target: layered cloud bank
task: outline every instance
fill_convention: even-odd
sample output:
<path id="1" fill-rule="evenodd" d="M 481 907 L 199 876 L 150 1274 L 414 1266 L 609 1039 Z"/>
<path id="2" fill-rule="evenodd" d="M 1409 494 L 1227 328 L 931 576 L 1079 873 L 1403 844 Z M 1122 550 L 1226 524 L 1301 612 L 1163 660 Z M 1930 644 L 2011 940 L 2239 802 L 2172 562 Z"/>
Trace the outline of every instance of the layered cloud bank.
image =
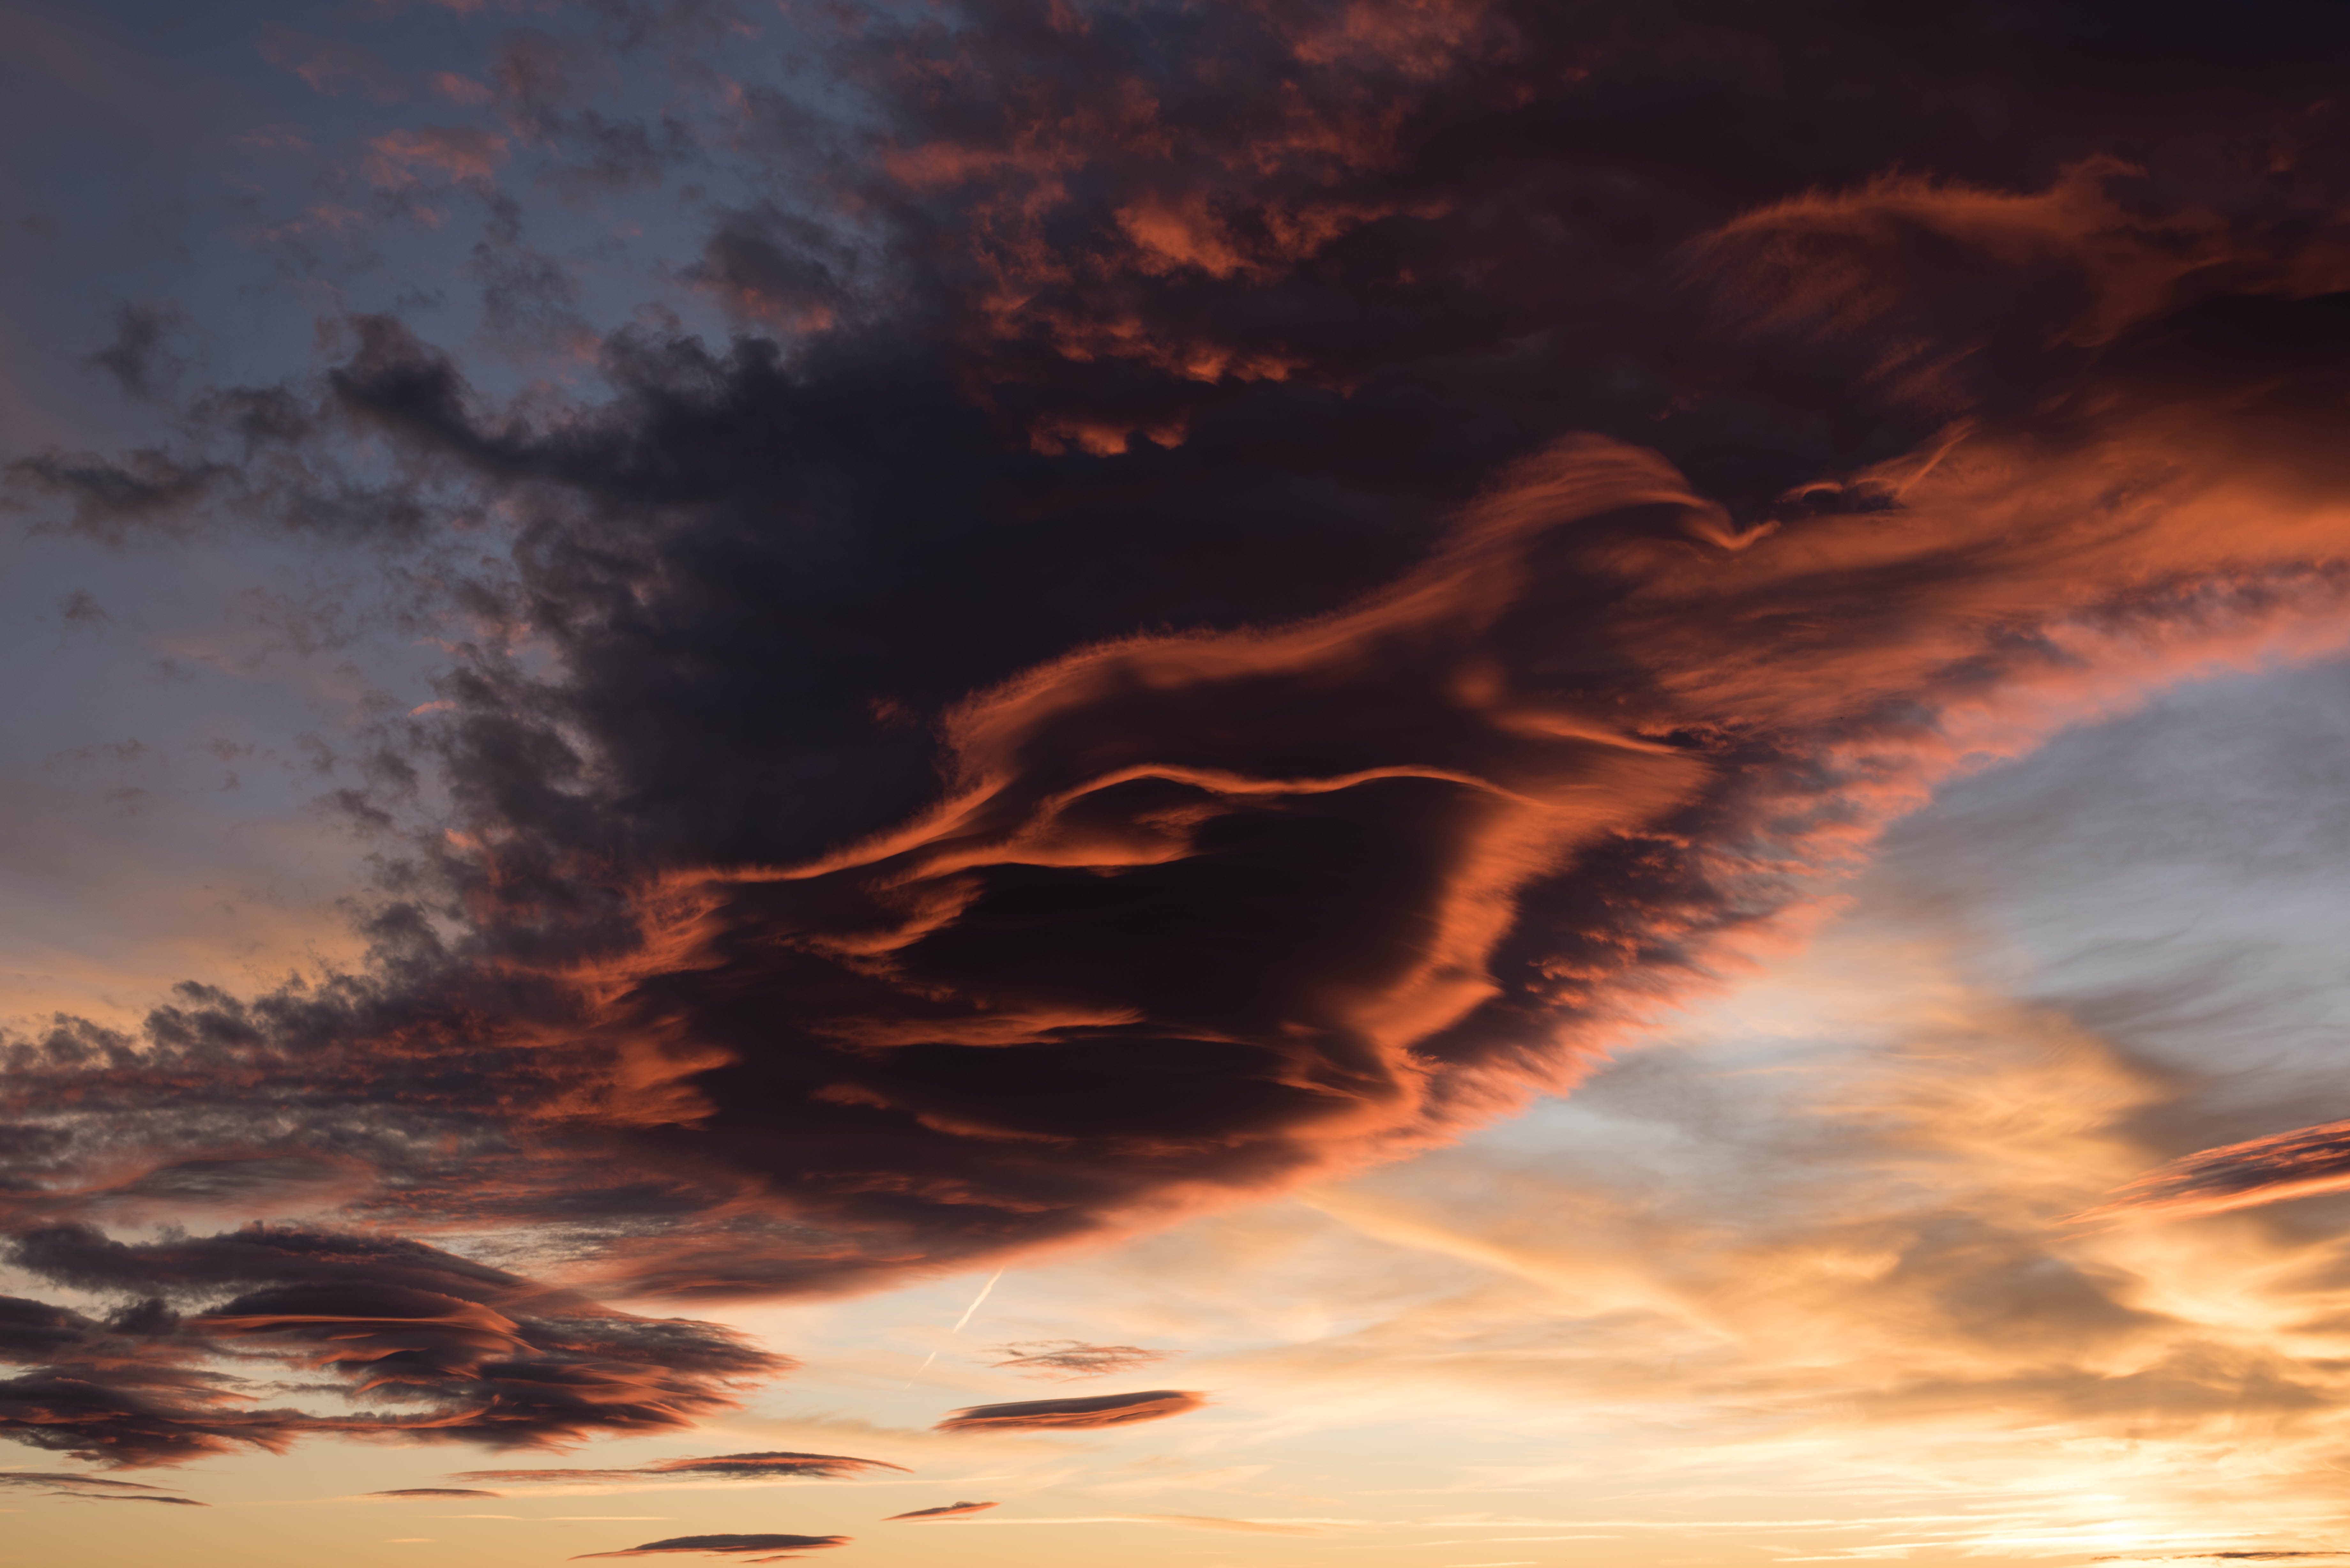
<path id="1" fill-rule="evenodd" d="M 27 1301 L 27 1374 L 0 1387 L 4 1429 L 47 1447 L 140 1463 L 331 1430 L 544 1442 L 686 1422 L 780 1366 L 704 1324 L 633 1317 L 393 1234 L 499 1239 L 579 1291 L 681 1300 L 845 1292 L 1112 1236 L 1430 1147 L 1575 1080 L 1603 1051 L 1770 942 L 1933 781 L 2197 671 L 2336 650 L 2350 635 L 2350 450 L 2342 445 L 2350 276 L 2341 138 L 2320 101 L 2350 25 L 2336 7 L 2278 5 L 2228 39 L 2173 36 L 2137 12 L 1877 16 L 1363 0 L 1347 7 L 968 5 L 919 22 L 860 13 L 820 42 L 832 96 L 758 76 L 682 11 L 615 36 L 490 29 L 494 59 L 421 121 L 352 152 L 387 214 L 479 211 L 484 344 L 539 343 L 541 379 L 519 389 L 394 313 L 331 320 L 328 371 L 186 393 L 173 441 L 133 453 L 32 452 L 14 472 L 61 523 L 109 538 L 285 525 L 402 558 L 450 653 L 435 701 L 382 729 L 342 812 L 382 836 L 369 969 L 250 998 L 192 979 L 135 1039 L 73 1018 L 10 1047 L 0 1189 L 19 1267 L 67 1287 L 160 1301 L 103 1319 Z M 693 166 L 749 170 L 762 193 L 694 223 L 675 299 L 600 329 L 525 223 L 542 189 L 588 204 Z M 227 1349 L 315 1366 L 427 1414 L 231 1410 L 203 1360 Z M 725 80 L 712 109 L 628 130 L 588 106 L 593 78 L 687 67 Z M 172 316 L 128 314 L 93 362 L 132 394 L 161 396 Z M 127 1245 L 97 1229 L 260 1212 L 306 1225 Z M 687 305 L 735 324 L 720 348 L 682 325 Z"/>
<path id="2" fill-rule="evenodd" d="M 0 1299 L 0 1357 L 30 1369 L 0 1382 L 0 1431 L 37 1447 L 116 1465 L 169 1464 L 251 1446 L 276 1451 L 300 1437 L 326 1433 L 536 1446 L 597 1435 L 669 1430 L 735 1405 L 734 1393 L 791 1366 L 713 1324 L 634 1316 L 405 1240 L 255 1227 L 234 1234 L 126 1245 L 83 1226 L 28 1230 L 14 1240 L 8 1262 L 47 1281 L 100 1293 L 158 1292 L 100 1320 L 24 1298 Z M 254 1371 L 326 1373 L 350 1395 L 390 1408 L 327 1416 L 296 1407 L 255 1408 Z M 174 1309 L 173 1299 L 215 1303 L 192 1314 Z"/>

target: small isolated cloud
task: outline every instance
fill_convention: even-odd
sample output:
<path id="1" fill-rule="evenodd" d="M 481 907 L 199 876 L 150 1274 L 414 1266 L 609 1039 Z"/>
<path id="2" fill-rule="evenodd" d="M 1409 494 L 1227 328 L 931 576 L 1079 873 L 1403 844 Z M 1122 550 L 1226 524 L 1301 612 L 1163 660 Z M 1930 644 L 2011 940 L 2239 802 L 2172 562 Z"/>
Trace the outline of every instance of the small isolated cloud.
<path id="1" fill-rule="evenodd" d="M 775 1451 L 660 1460 L 628 1469 L 560 1469 L 479 1470 L 456 1473 L 452 1480 L 515 1483 L 599 1484 L 664 1478 L 759 1480 L 793 1478 L 828 1480 L 845 1479 L 873 1470 L 894 1470 L 908 1474 L 903 1466 L 845 1456 Z"/>
<path id="2" fill-rule="evenodd" d="M 949 1432 L 1017 1429 L 1083 1429 L 1130 1424 L 1177 1416 L 1200 1407 L 1206 1402 L 1201 1394 L 1190 1391 L 1159 1390 L 1128 1394 L 1013 1402 L 971 1407 L 952 1412 L 933 1429 Z"/>
<path id="3" fill-rule="evenodd" d="M 2132 1214 L 2165 1218 L 2189 1218 L 2294 1199 L 2350 1190 L 2350 1120 L 2316 1126 L 2200 1151 L 2153 1169 L 2114 1192 L 2106 1201 L 2074 1217 L 2076 1222 L 2114 1220 Z"/>
<path id="4" fill-rule="evenodd" d="M 1128 1345 L 1099 1345 L 1071 1339 L 1006 1344 L 993 1347 L 990 1354 L 1003 1358 L 991 1363 L 995 1368 L 1012 1370 L 1022 1376 L 1055 1380 L 1072 1380 L 1134 1371 L 1170 1358 L 1174 1353 Z"/>
<path id="5" fill-rule="evenodd" d="M 75 588 L 61 596 L 57 602 L 57 612 L 61 621 L 68 626 L 93 628 L 109 622 L 112 618 L 88 589 Z"/>
<path id="6" fill-rule="evenodd" d="M 149 1501 L 187 1506 L 210 1506 L 194 1500 L 172 1494 L 169 1489 L 69 1472 L 0 1471 L 0 1486 L 31 1489 L 54 1496 L 76 1497 L 104 1501 Z"/>
<path id="7" fill-rule="evenodd" d="M 361 1495 L 369 1499 L 427 1499 L 499 1498 L 504 1494 L 491 1490 L 457 1488 L 411 1488 L 383 1490 Z"/>
<path id="8" fill-rule="evenodd" d="M 175 304 L 123 303 L 117 307 L 113 340 L 85 357 L 86 363 L 112 376 L 125 396 L 141 400 L 153 397 L 185 366 L 168 348 L 172 336 L 185 321 L 184 314 Z"/>
<path id="9" fill-rule="evenodd" d="M 955 1518 L 975 1513 L 999 1506 L 995 1501 L 958 1501 L 951 1504 L 913 1511 L 887 1518 L 884 1521 L 912 1521 Z"/>
<path id="10" fill-rule="evenodd" d="M 619 1551 L 580 1554 L 576 1558 L 621 1558 L 678 1553 L 728 1555 L 766 1552 L 772 1555 L 746 1557 L 747 1562 L 759 1563 L 786 1560 L 808 1550 L 836 1547 L 847 1544 L 852 1538 L 842 1536 L 813 1536 L 788 1534 L 715 1534 L 670 1538 Z"/>

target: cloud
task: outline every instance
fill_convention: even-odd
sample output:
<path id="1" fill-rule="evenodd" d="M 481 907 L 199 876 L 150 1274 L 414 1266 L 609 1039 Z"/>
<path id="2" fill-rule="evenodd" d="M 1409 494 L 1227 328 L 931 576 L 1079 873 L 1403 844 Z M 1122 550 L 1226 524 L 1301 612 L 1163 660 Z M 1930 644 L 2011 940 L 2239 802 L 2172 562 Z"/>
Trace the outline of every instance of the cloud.
<path id="1" fill-rule="evenodd" d="M 126 397 L 144 400 L 157 395 L 185 368 L 183 362 L 167 348 L 172 335 L 187 321 L 184 311 L 175 304 L 123 304 L 116 307 L 114 340 L 88 355 L 86 362 L 109 375 Z"/>
<path id="2" fill-rule="evenodd" d="M 790 1478 L 843 1479 L 878 1470 L 905 1471 L 903 1467 L 881 1461 L 838 1456 L 789 1452 L 764 1452 L 660 1460 L 624 1469 L 503 1469 L 463 1472 L 454 1479 L 519 1483 L 589 1484 L 643 1480 L 649 1479 L 757 1480 Z"/>
<path id="3" fill-rule="evenodd" d="M 380 1491 L 364 1494 L 368 1498 L 496 1498 L 504 1495 L 495 1491 L 460 1488 L 409 1488 Z"/>
<path id="4" fill-rule="evenodd" d="M 2207 1149 L 2169 1162 L 2121 1187 L 2104 1201 L 2075 1215 L 2075 1221 L 2111 1220 L 2136 1215 L 2157 1219 L 2189 1218 L 2350 1189 L 2350 1123 L 2336 1122 Z"/>
<path id="5" fill-rule="evenodd" d="M 1137 1521 L 1242 1533 L 1296 1536 L 1327 1534 L 1325 1529 L 1313 1525 L 1188 1514 L 1134 1515 Z"/>
<path id="6" fill-rule="evenodd" d="M 122 453 L 39 452 L 12 468 L 26 504 L 97 536 L 277 524 L 367 542 L 415 568 L 418 617 L 449 650 L 429 722 L 387 727 L 380 757 L 439 814 L 405 838 L 372 796 L 341 804 L 388 836 L 366 970 L 250 998 L 192 981 L 120 1039 L 69 1022 L 9 1044 L 5 1224 L 34 1239 L 237 1203 L 265 1171 L 335 1171 L 305 1235 L 434 1235 L 546 1259 L 583 1289 L 691 1300 L 843 1293 L 1103 1241 L 1430 1149 L 1583 1079 L 1610 1052 L 1817 918 L 1822 889 L 1940 781 L 2194 675 L 2337 651 L 2350 557 L 2340 425 L 2350 313 L 2341 182 L 2308 118 L 2346 40 L 2340 8 L 2296 6 L 2221 39 L 2112 7 L 1959 29 L 1781 8 L 1366 4 L 1328 15 L 1146 4 L 1115 27 L 974 5 L 935 25 L 877 11 L 820 46 L 857 112 L 729 74 L 723 124 L 589 119 L 641 57 L 539 27 L 505 35 L 484 88 L 503 125 L 370 124 L 359 165 L 388 205 L 445 183 L 485 197 L 472 284 L 504 353 L 567 355 L 520 390 L 392 313 L 327 322 L 327 369 L 203 394 L 166 443 Z M 79 1319 L 58 1344 L 119 1366 L 12 1382 L 7 1428 L 45 1441 L 117 1431 L 130 1454 L 389 1428 L 524 1442 L 690 1420 L 759 1368 L 712 1332 L 587 1311 L 549 1328 L 456 1258 L 384 1279 L 224 1276 L 186 1328 L 141 1336 Z M 585 323 L 613 268 L 528 247 L 503 172 L 539 159 L 644 192 L 690 158 L 759 173 L 737 205 L 699 213 L 673 299 Z M 338 1419 L 235 1406 L 204 1356 L 269 1350 L 451 1417 Z M 363 61 L 287 35 L 269 46 L 327 91 L 367 83 Z M 685 324 L 712 304 L 741 329 L 712 344 Z M 204 1240 L 134 1257 L 161 1278 Z"/>
<path id="7" fill-rule="evenodd" d="M 1117 1514 L 1113 1515 L 999 1519 L 983 1521 L 994 1525 L 1079 1525 L 1107 1523 L 1138 1523 L 1243 1533 L 1294 1536 L 1327 1534 L 1329 1525 L 1359 1524 L 1364 1521 L 1319 1521 L 1307 1522 L 1276 1520 L 1255 1520 L 1186 1514 Z"/>
<path id="8" fill-rule="evenodd" d="M 82 1498 L 100 1501 L 148 1501 L 190 1506 L 209 1506 L 195 1500 L 172 1494 L 169 1489 L 73 1472 L 0 1471 L 0 1486 L 39 1490 L 50 1495 Z M 11 1303 L 0 1297 L 0 1311 Z"/>
<path id="9" fill-rule="evenodd" d="M 397 192 L 415 187 L 422 179 L 435 177 L 451 182 L 485 186 L 494 181 L 496 169 L 507 155 L 507 140 L 480 128 L 465 126 L 437 126 L 390 131 L 369 141 L 367 165 L 369 177 L 380 189 Z"/>
<path id="10" fill-rule="evenodd" d="M 993 1501 L 959 1501 L 951 1504 L 919 1510 L 888 1517 L 885 1521 L 941 1519 L 962 1517 L 999 1506 Z"/>
<path id="11" fill-rule="evenodd" d="M 2010 961 L 1939 929 L 1939 885 L 1910 852 L 1814 950 L 1674 1028 L 1676 1045 L 1630 1054 L 1519 1131 L 1305 1196 L 1354 1241 L 1293 1215 L 1235 1216 L 1119 1258 L 1117 1290 L 1254 1347 L 1219 1361 L 1217 1380 L 1251 1390 L 1241 1411 L 1313 1412 L 1310 1453 L 1390 1420 L 1409 1433 L 1430 1407 L 1474 1420 L 1494 1448 L 1427 1484 L 1440 1511 L 1565 1487 L 1586 1501 L 1566 1519 L 1439 1513 L 1447 1534 L 1488 1533 L 1503 1524 L 1607 1531 L 1835 1529 L 1838 1552 L 2005 1552 L 2287 1547 L 2324 1527 L 2343 1430 L 2341 1235 L 2327 1216 L 2220 1215 L 2192 1226 L 2064 1223 L 2164 1147 L 2252 1114 L 2195 1071 L 2215 1027 L 2206 984 L 2166 988 L 2136 1005 L 2073 986 L 2017 1000 L 1978 984 Z M 2036 858 L 2039 822 L 2017 806 L 1960 815 L 1946 876 L 1971 877 L 1984 857 Z M 1158 1281 L 1209 1278 L 1265 1256 L 1247 1302 L 1206 1288 L 1167 1301 Z M 1800 1495 L 1783 1513 L 1690 1514 L 1690 1497 Z M 2127 970 L 2161 986 L 2176 954 L 2134 943 Z M 2171 1012 L 2183 1037 L 2174 1061 L 2148 1053 L 2144 1032 Z M 2179 919 L 2207 920 L 2208 883 L 2178 889 Z M 2093 778 L 2077 754 L 2042 785 Z M 2230 1083 L 2238 1092 L 2267 1084 L 2266 1063 Z M 2242 690 L 2222 688 L 2201 701 L 2224 710 Z M 2258 1019 L 2225 1014 L 2228 1039 Z"/>
<path id="12" fill-rule="evenodd" d="M 397 72 L 375 51 L 345 40 L 318 37 L 273 24 L 262 28 L 257 45 L 263 59 L 296 76 L 314 91 L 331 97 L 354 88 L 377 104 L 395 102 L 408 95 Z"/>
<path id="13" fill-rule="evenodd" d="M 1159 1390 L 1130 1394 L 1082 1397 L 985 1405 L 960 1409 L 937 1424 L 936 1430 L 953 1432 L 1001 1430 L 1089 1429 L 1160 1419 L 1201 1408 L 1206 1402 L 1202 1395 L 1186 1391 Z"/>
<path id="14" fill-rule="evenodd" d="M 1003 1357 L 990 1364 L 998 1369 L 1011 1369 L 1024 1376 L 1063 1380 L 1091 1377 L 1131 1371 L 1170 1358 L 1173 1353 L 1129 1345 L 1100 1345 L 1072 1340 L 1010 1344 L 995 1347 L 992 1354 Z"/>
<path id="15" fill-rule="evenodd" d="M 86 1291 L 153 1293 L 102 1321 L 33 1300 L 0 1299 L 0 1356 L 32 1368 L 0 1384 L 0 1432 L 32 1445 L 118 1465 L 170 1464 L 247 1445 L 276 1451 L 301 1436 L 327 1433 L 543 1448 L 598 1433 L 669 1430 L 738 1403 L 738 1391 L 789 1366 L 716 1324 L 635 1316 L 407 1240 L 255 1226 L 237 1232 L 129 1245 L 70 1224 L 23 1231 L 9 1243 L 8 1262 L 37 1276 Z M 248 1379 L 211 1369 L 221 1361 L 332 1376 L 346 1399 L 392 1408 L 332 1413 L 255 1407 Z M 192 1314 L 172 1307 L 172 1299 L 203 1304 Z"/>
<path id="16" fill-rule="evenodd" d="M 759 1552 L 779 1554 L 744 1559 L 755 1563 L 787 1560 L 807 1550 L 830 1548 L 847 1544 L 851 1538 L 837 1536 L 811 1536 L 783 1534 L 718 1534 L 672 1538 L 619 1551 L 580 1554 L 573 1559 L 629 1557 L 680 1553 L 735 1555 Z"/>

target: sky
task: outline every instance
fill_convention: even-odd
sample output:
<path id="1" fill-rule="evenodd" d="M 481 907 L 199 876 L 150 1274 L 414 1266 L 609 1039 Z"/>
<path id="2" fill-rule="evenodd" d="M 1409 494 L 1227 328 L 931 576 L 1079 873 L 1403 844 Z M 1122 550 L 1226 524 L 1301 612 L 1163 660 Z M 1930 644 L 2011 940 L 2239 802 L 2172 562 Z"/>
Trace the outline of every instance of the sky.
<path id="1" fill-rule="evenodd" d="M 2236 1563 L 2350 1558 L 2350 1095 L 2342 1085 L 2350 906 L 2350 139 L 2338 93 L 2350 9 L 2310 0 L 2194 14 L 2103 4 L 1426 0 L 365 0 L 0 5 L 0 1566 L 227 1568 L 604 1561 L 1243 1568 L 1766 1568 L 1799 1562 Z"/>

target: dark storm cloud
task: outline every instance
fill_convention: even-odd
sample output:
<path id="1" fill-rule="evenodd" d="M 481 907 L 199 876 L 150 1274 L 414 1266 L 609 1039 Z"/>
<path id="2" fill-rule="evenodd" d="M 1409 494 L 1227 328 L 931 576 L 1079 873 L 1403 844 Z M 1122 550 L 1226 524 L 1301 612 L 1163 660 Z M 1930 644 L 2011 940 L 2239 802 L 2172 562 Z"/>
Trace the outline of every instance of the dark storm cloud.
<path id="1" fill-rule="evenodd" d="M 991 1501 L 960 1501 L 951 1504 L 913 1511 L 897 1515 L 888 1516 L 884 1521 L 938 1520 L 966 1516 L 996 1507 L 997 1503 Z"/>
<path id="2" fill-rule="evenodd" d="M 671 1538 L 619 1551 L 578 1554 L 575 1559 L 630 1557 L 679 1553 L 740 1555 L 754 1552 L 774 1552 L 782 1554 L 746 1558 L 753 1563 L 783 1561 L 807 1550 L 837 1547 L 849 1543 L 850 1538 L 840 1536 L 812 1536 L 784 1534 L 742 1534 L 737 1533 Z"/>
<path id="3" fill-rule="evenodd" d="M 655 1479 L 757 1480 L 793 1478 L 837 1480 L 877 1470 L 904 1470 L 904 1467 L 880 1461 L 839 1456 L 776 1451 L 661 1460 L 621 1469 L 503 1469 L 462 1472 L 458 1480 L 534 1484 L 604 1484 Z"/>
<path id="4" fill-rule="evenodd" d="M 33 1369 L 0 1383 L 0 1432 L 32 1445 L 116 1465 L 172 1463 L 249 1445 L 275 1450 L 312 1433 L 465 1439 L 508 1447 L 545 1447 L 596 1434 L 662 1431 L 733 1406 L 736 1391 L 789 1366 L 714 1324 L 632 1316 L 406 1240 L 256 1227 L 231 1234 L 125 1245 L 84 1227 L 55 1226 L 18 1234 L 6 1254 L 14 1267 L 86 1292 L 157 1292 L 101 1321 L 35 1301 L 0 1299 L 0 1356 Z M 390 1407 L 322 1414 L 294 1407 L 255 1408 L 254 1372 L 327 1372 L 349 1400 Z M 203 1304 L 185 1314 L 170 1301 Z"/>
<path id="5" fill-rule="evenodd" d="M 996 1346 L 992 1354 L 1003 1357 L 990 1364 L 996 1368 L 1012 1370 L 1022 1376 L 1052 1379 L 1087 1378 L 1137 1370 L 1170 1358 L 1174 1353 L 1128 1345 L 1098 1345 L 1073 1340 L 1031 1342 Z"/>
<path id="6" fill-rule="evenodd" d="M 136 1220 L 218 1179 L 337 1169 L 354 1223 L 529 1232 L 597 1287 L 691 1297 L 849 1291 L 1117 1234 L 1439 1142 L 1574 1079 L 1660 1007 L 1707 984 L 1944 772 L 2189 671 L 2332 647 L 2345 591 L 2350 161 L 2329 99 L 2350 11 L 2281 2 L 2225 30 L 2134 9 L 1448 4 L 1076 8 L 1000 3 L 844 21 L 824 60 L 853 113 L 755 81 L 730 98 L 760 182 L 714 217 L 678 275 L 753 328 L 715 347 L 644 317 L 598 345 L 603 391 L 500 401 L 407 321 L 357 317 L 319 380 L 212 394 L 183 449 L 20 463 L 18 480 L 116 536 L 211 496 L 349 537 L 444 541 L 510 525 L 510 558 L 445 578 L 463 622 L 419 758 L 436 765 L 453 817 L 398 857 L 369 971 L 250 1001 L 192 983 L 132 1043 L 73 1023 L 18 1045 L 1 1111 L 32 1132 L 0 1170 L 13 1227 Z M 596 143 L 577 118 L 632 54 L 516 32 L 493 73 L 496 121 L 418 124 L 374 139 L 376 178 L 493 192 L 522 160 Z M 511 1350 L 452 1260 L 429 1282 L 267 1276 L 205 1342 L 304 1346 L 314 1318 L 399 1341 L 423 1394 Z M 553 324 L 575 296 L 510 223 L 476 268 L 492 316 Z M 605 1329 L 703 1392 L 743 1369 L 688 1330 Z M 140 1293 L 181 1265 L 167 1247 L 105 1277 Z M 516 1409 L 552 1434 L 577 1413 L 543 1389 Z M 430 1332 L 394 1285 L 460 1302 Z"/>
<path id="7" fill-rule="evenodd" d="M 936 1430 L 954 1431 L 1090 1429 L 1160 1419 L 1201 1408 L 1206 1402 L 1201 1395 L 1189 1391 L 1159 1390 L 1136 1393 L 992 1404 L 959 1409 L 937 1424 Z"/>

